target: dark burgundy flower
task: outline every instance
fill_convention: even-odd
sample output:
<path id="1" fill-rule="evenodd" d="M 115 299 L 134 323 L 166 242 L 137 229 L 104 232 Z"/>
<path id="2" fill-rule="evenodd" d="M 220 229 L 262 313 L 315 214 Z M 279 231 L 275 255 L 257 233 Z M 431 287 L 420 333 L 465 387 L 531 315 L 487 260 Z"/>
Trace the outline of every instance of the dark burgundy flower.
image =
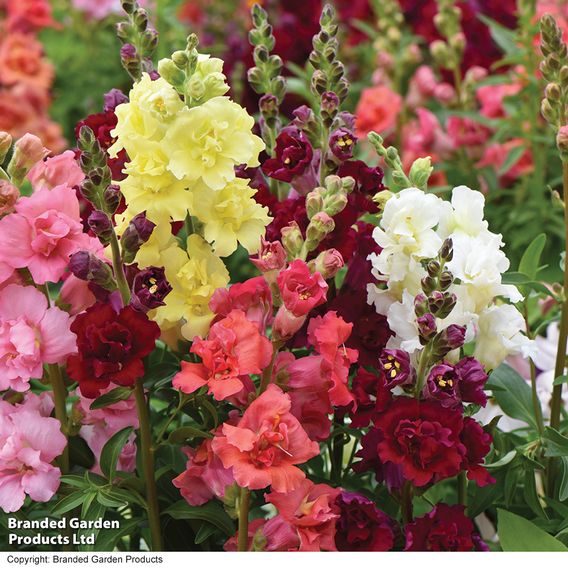
<path id="1" fill-rule="evenodd" d="M 68 267 L 70 272 L 78 279 L 93 283 L 103 288 L 109 292 L 116 288 L 113 272 L 109 264 L 105 262 L 89 251 L 82 250 L 70 255 Z"/>
<path id="2" fill-rule="evenodd" d="M 488 400 L 483 388 L 488 377 L 480 363 L 472 357 L 466 357 L 455 366 L 446 362 L 436 365 L 431 369 L 427 379 L 424 392 L 426 397 L 436 399 L 444 406 L 450 408 L 458 408 L 462 402 L 470 402 L 484 406 Z"/>
<path id="3" fill-rule="evenodd" d="M 405 551 L 468 551 L 483 550 L 487 548 L 481 540 L 475 529 L 473 522 L 465 515 L 463 505 L 448 505 L 444 503 L 438 503 L 432 511 L 408 524 L 405 529 L 406 535 L 406 542 Z"/>
<path id="4" fill-rule="evenodd" d="M 463 426 L 462 414 L 458 411 L 448 409 L 433 401 L 421 401 L 407 397 L 398 397 L 384 413 L 374 422 L 384 438 L 377 445 L 379 459 L 384 463 L 389 462 L 402 467 L 403 476 L 415 485 L 420 487 L 445 478 L 455 476 L 462 468 L 462 464 L 466 449 L 459 439 Z"/>
<path id="5" fill-rule="evenodd" d="M 137 273 L 134 277 L 132 287 L 131 305 L 138 311 L 145 312 L 159 307 L 165 305 L 164 298 L 171 292 L 172 288 L 166 278 L 164 268 L 151 266 L 144 269 Z"/>
<path id="6" fill-rule="evenodd" d="M 294 178 L 302 175 L 310 165 L 314 154 L 312 147 L 306 135 L 299 129 L 295 126 L 287 126 L 281 130 L 276 140 L 276 156 L 265 161 L 262 166 L 263 172 L 268 176 L 281 181 L 290 182 Z"/>
<path id="7" fill-rule="evenodd" d="M 338 128 L 331 133 L 329 141 L 330 150 L 335 157 L 342 161 L 349 160 L 352 156 L 357 139 L 353 132 L 350 131 L 345 128 Z"/>
<path id="8" fill-rule="evenodd" d="M 368 371 L 363 368 L 359 368 L 357 374 L 353 379 L 351 391 L 355 398 L 356 406 L 356 410 L 351 410 L 351 426 L 354 428 L 366 427 L 375 417 L 379 413 L 385 410 L 392 400 L 392 395 L 385 378 L 383 374 L 376 375 Z"/>
<path id="9" fill-rule="evenodd" d="M 404 351 L 396 349 L 383 349 L 379 358 L 379 364 L 380 368 L 385 375 L 389 388 L 399 385 L 411 384 L 414 380 L 414 370 L 410 363 L 410 358 L 408 353 Z"/>
<path id="10" fill-rule="evenodd" d="M 144 373 L 144 365 L 142 359 L 151 352 L 160 333 L 158 325 L 147 318 L 145 314 L 135 310 L 130 306 L 121 309 L 118 313 L 108 304 L 97 303 L 78 315 L 71 326 L 71 330 L 77 335 L 78 353 L 69 357 L 67 367 L 69 376 L 78 382 L 82 395 L 88 398 L 95 398 L 111 383 L 123 386 L 132 386 Z"/>
<path id="11" fill-rule="evenodd" d="M 390 491 L 401 488 L 404 482 L 404 478 L 402 474 L 402 470 L 400 466 L 390 462 L 384 463 L 380 458 L 378 454 L 378 446 L 384 439 L 382 431 L 378 428 L 371 428 L 368 433 L 361 438 L 361 449 L 354 455 L 362 459 L 351 466 L 356 473 L 363 473 L 367 471 L 373 471 L 376 479 L 378 483 L 385 483 Z"/>
<path id="12" fill-rule="evenodd" d="M 354 191 L 362 193 L 366 195 L 373 195 L 385 189 L 383 182 L 383 170 L 379 167 L 368 167 L 362 160 L 349 160 L 341 164 L 338 170 L 337 175 L 341 177 L 353 177 L 356 183 Z"/>
<path id="13" fill-rule="evenodd" d="M 466 454 L 464 457 L 463 469 L 467 470 L 468 479 L 475 481 L 480 487 L 496 481 L 482 465 L 485 457 L 490 450 L 492 440 L 492 436 L 488 433 L 484 431 L 480 424 L 471 418 L 465 417 L 463 428 L 460 438 L 466 449 Z"/>
<path id="14" fill-rule="evenodd" d="M 102 149 L 106 152 L 111 145 L 116 141 L 109 133 L 116 127 L 117 121 L 117 117 L 113 111 L 99 113 L 90 115 L 78 123 L 75 128 L 75 135 L 78 137 L 80 129 L 84 124 L 93 130 L 94 134 Z M 125 162 L 129 160 L 125 150 L 121 150 L 118 154 L 116 158 L 107 157 L 107 163 L 112 173 L 113 180 L 120 181 L 127 177 L 122 172 Z"/>
<path id="15" fill-rule="evenodd" d="M 359 362 L 363 365 L 377 365 L 378 354 L 382 351 L 392 334 L 385 316 L 378 314 L 374 308 L 367 303 L 364 291 L 350 289 L 343 286 L 338 294 L 330 304 L 330 309 L 336 310 L 347 322 L 354 323 L 353 331 L 346 343 L 347 347 L 359 350 Z"/>
<path id="16" fill-rule="evenodd" d="M 384 513 L 377 508 L 373 502 L 361 494 L 342 491 L 338 496 L 335 502 L 340 511 L 340 517 L 336 524 L 336 534 L 335 538 L 336 546 L 339 551 L 387 551 L 393 548 L 395 538 L 393 521 Z"/>

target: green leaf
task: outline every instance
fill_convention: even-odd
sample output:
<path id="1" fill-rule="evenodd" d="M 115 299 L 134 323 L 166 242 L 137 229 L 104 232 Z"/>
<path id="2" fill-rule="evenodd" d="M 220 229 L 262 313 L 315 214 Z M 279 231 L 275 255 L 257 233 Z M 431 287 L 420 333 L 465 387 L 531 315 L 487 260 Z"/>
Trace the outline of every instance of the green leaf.
<path id="1" fill-rule="evenodd" d="M 86 489 L 90 486 L 89 482 L 82 476 L 70 474 L 68 475 L 64 475 L 60 477 L 60 482 L 74 487 Z"/>
<path id="2" fill-rule="evenodd" d="M 519 266 L 519 272 L 525 274 L 529 277 L 528 280 L 534 280 L 537 276 L 539 268 L 541 256 L 546 243 L 546 235 L 543 232 L 533 239 L 525 251 L 521 259 Z"/>
<path id="3" fill-rule="evenodd" d="M 558 540 L 541 529 L 533 523 L 524 518 L 502 509 L 498 509 L 498 533 L 501 546 L 504 551 L 545 551 L 568 552 L 568 548 Z"/>
<path id="4" fill-rule="evenodd" d="M 104 530 L 98 537 L 94 546 L 94 551 L 103 551 L 108 552 L 113 551 L 119 539 L 135 531 L 135 530 L 141 523 L 140 519 L 127 519 L 129 520 L 122 519 L 120 523 L 120 528 L 112 530 Z"/>
<path id="5" fill-rule="evenodd" d="M 205 432 L 196 428 L 189 426 L 184 426 L 172 431 L 168 438 L 168 442 L 172 444 L 177 444 L 184 443 L 186 440 L 196 438 L 210 438 L 214 437 L 208 432 Z"/>
<path id="6" fill-rule="evenodd" d="M 106 443 L 102 450 L 100 458 L 100 468 L 104 475 L 111 481 L 114 477 L 117 463 L 121 452 L 126 442 L 133 431 L 133 427 L 127 427 L 114 434 Z"/>
<path id="7" fill-rule="evenodd" d="M 479 19 L 488 26 L 491 36 L 497 45 L 502 49 L 504 53 L 508 55 L 517 53 L 519 49 L 517 45 L 516 36 L 515 32 L 503 26 L 494 20 L 481 14 L 477 14 Z"/>
<path id="8" fill-rule="evenodd" d="M 113 497 L 106 491 L 99 491 L 96 496 L 99 503 L 105 507 L 110 508 L 116 508 L 125 506 L 127 502 Z"/>
<path id="9" fill-rule="evenodd" d="M 543 508 L 537 493 L 535 473 L 532 469 L 525 469 L 524 492 L 525 501 L 536 515 L 546 519 L 548 518 Z"/>
<path id="10" fill-rule="evenodd" d="M 553 428 L 547 427 L 545 429 L 544 437 L 546 444 L 545 457 L 559 457 L 568 456 L 568 438 L 564 436 Z"/>
<path id="11" fill-rule="evenodd" d="M 504 162 L 499 169 L 498 174 L 503 175 L 505 174 L 519 161 L 526 149 L 524 145 L 520 145 L 512 148 L 508 154 Z"/>
<path id="12" fill-rule="evenodd" d="M 209 538 L 213 534 L 217 531 L 216 527 L 212 525 L 206 524 L 202 524 L 199 528 L 195 537 L 195 544 L 200 544 Z"/>
<path id="13" fill-rule="evenodd" d="M 94 400 L 94 402 L 90 405 L 90 409 L 94 410 L 102 408 L 130 398 L 133 392 L 131 388 L 123 387 L 118 387 L 105 394 Z"/>
<path id="14" fill-rule="evenodd" d="M 505 413 L 509 416 L 526 422 L 536 430 L 537 426 L 533 413 L 531 389 L 525 380 L 519 374 L 506 364 L 502 364 L 492 372 L 486 387 L 491 390 L 492 386 L 496 386 L 499 390 L 493 391 L 493 395 Z"/>
<path id="15" fill-rule="evenodd" d="M 559 490 L 559 501 L 565 501 L 568 497 L 568 457 L 562 456 L 560 459 L 562 467 L 563 472 Z"/>
<path id="16" fill-rule="evenodd" d="M 565 383 L 568 383 L 568 375 L 562 375 L 554 379 L 553 385 L 557 386 Z"/>
<path id="17" fill-rule="evenodd" d="M 85 498 L 85 492 L 81 491 L 76 491 L 59 500 L 52 509 L 52 514 L 57 516 L 62 515 L 80 506 L 83 502 Z"/>
<path id="18" fill-rule="evenodd" d="M 507 465 L 514 460 L 517 455 L 516 450 L 511 450 L 495 462 L 489 464 L 485 464 L 486 469 L 497 469 Z"/>
<path id="19" fill-rule="evenodd" d="M 200 507 L 189 506 L 184 499 L 175 503 L 161 513 L 167 515 L 175 519 L 189 519 L 202 520 L 208 522 L 223 531 L 226 535 L 230 536 L 235 533 L 235 527 L 233 522 L 219 503 L 215 501 L 211 501 Z"/>

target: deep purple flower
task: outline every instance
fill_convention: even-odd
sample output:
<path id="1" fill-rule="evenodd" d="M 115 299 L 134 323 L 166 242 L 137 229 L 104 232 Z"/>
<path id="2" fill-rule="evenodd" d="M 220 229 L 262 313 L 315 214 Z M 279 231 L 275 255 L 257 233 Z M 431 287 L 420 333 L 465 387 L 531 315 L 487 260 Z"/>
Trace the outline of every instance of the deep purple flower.
<path id="1" fill-rule="evenodd" d="M 104 101 L 103 112 L 114 112 L 115 108 L 119 105 L 125 103 L 129 101 L 128 97 L 119 89 L 113 88 L 108 92 L 104 94 Z"/>
<path id="2" fill-rule="evenodd" d="M 98 237 L 102 244 L 106 245 L 110 240 L 113 231 L 112 222 L 107 214 L 98 210 L 92 211 L 87 220 L 87 223 L 92 232 Z"/>
<path id="3" fill-rule="evenodd" d="M 122 235 L 120 240 L 122 249 L 123 258 L 125 262 L 132 262 L 138 250 L 150 237 L 156 224 L 152 222 L 146 217 L 146 212 L 142 212 L 133 217 Z"/>
<path id="4" fill-rule="evenodd" d="M 107 290 L 112 290 L 116 287 L 111 267 L 105 262 L 89 251 L 81 250 L 71 255 L 69 259 L 68 267 L 71 273 L 78 279 L 93 283 Z"/>
<path id="5" fill-rule="evenodd" d="M 488 376 L 480 362 L 472 357 L 465 357 L 455 366 L 460 376 L 460 388 L 462 400 L 466 402 L 471 402 L 483 406 L 487 404 L 487 396 L 483 389 L 488 379 Z"/>
<path id="6" fill-rule="evenodd" d="M 164 298 L 168 295 L 172 288 L 166 278 L 164 268 L 150 266 L 141 271 L 134 277 L 132 287 L 131 305 L 138 311 L 146 312 L 152 309 L 165 305 Z"/>
<path id="7" fill-rule="evenodd" d="M 459 505 L 451 506 L 440 502 L 427 514 L 414 520 L 406 526 L 406 551 L 468 551 L 483 550 L 487 548 L 479 545 L 481 540 L 475 531 L 473 522 L 465 515 L 463 506 Z"/>
<path id="8" fill-rule="evenodd" d="M 419 333 L 421 339 L 425 340 L 426 342 L 433 337 L 436 333 L 437 329 L 436 323 L 436 319 L 431 313 L 427 313 L 422 315 L 417 318 L 417 324 Z"/>
<path id="9" fill-rule="evenodd" d="M 386 377 L 390 389 L 395 386 L 412 383 L 414 379 L 414 371 L 410 363 L 410 359 L 409 354 L 402 350 L 384 349 L 379 358 L 379 365 Z"/>
<path id="10" fill-rule="evenodd" d="M 338 496 L 335 503 L 340 508 L 340 517 L 336 524 L 336 532 L 335 541 L 338 551 L 387 551 L 393 548 L 395 538 L 393 521 L 384 513 L 378 509 L 372 501 L 360 494 L 342 491 Z"/>
<path id="11" fill-rule="evenodd" d="M 281 181 L 290 182 L 294 178 L 302 175 L 311 163 L 314 155 L 313 149 L 306 135 L 299 129 L 295 126 L 287 126 L 281 130 L 276 140 L 276 157 L 268 159 L 263 163 L 262 168 L 263 172 L 268 176 Z"/>
<path id="12" fill-rule="evenodd" d="M 345 128 L 338 128 L 331 133 L 329 141 L 331 153 L 337 158 L 342 161 L 348 160 L 352 157 L 354 148 L 357 140 L 356 136 L 352 132 Z"/>

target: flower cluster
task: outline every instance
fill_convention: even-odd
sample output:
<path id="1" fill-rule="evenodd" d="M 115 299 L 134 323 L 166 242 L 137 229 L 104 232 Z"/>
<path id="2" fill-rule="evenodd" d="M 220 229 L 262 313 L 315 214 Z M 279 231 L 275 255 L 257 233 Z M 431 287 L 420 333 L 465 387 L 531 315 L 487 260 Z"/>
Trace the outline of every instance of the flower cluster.
<path id="1" fill-rule="evenodd" d="M 32 133 L 40 137 L 45 146 L 55 152 L 61 151 L 66 145 L 60 125 L 50 119 L 48 113 L 51 97 L 50 92 L 54 77 L 53 65 L 45 57 L 43 47 L 38 38 L 38 32 L 47 27 L 58 27 L 51 14 L 51 8 L 48 0 L 9 0 L 3 4 L 0 16 L 0 29 L 2 33 L 0 44 L 0 130 L 8 132 L 15 137 L 20 137 L 27 133 Z"/>

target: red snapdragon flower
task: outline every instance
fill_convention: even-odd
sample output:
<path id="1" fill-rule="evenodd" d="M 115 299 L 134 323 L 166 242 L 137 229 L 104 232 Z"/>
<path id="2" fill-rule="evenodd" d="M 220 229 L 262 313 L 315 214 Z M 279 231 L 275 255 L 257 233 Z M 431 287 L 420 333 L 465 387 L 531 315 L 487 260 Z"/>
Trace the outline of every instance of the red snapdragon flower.
<path id="1" fill-rule="evenodd" d="M 295 466 L 305 462 L 319 453 L 319 445 L 309 439 L 301 424 L 290 412 L 291 404 L 290 397 L 275 385 L 271 384 L 264 393 L 251 403 L 236 426 L 225 423 L 222 428 L 223 435 L 214 438 L 212 442 L 213 451 L 219 456 L 225 468 L 233 468 L 234 477 L 239 486 L 251 489 L 261 489 L 270 486 L 276 491 L 288 493 L 297 488 L 305 477 L 304 472 Z"/>
<path id="2" fill-rule="evenodd" d="M 214 324 L 211 328 L 207 339 L 196 338 L 190 351 L 201 357 L 202 363 L 181 362 L 182 370 L 173 378 L 173 386 L 188 394 L 206 385 L 210 394 L 217 400 L 223 400 L 242 391 L 244 387 L 244 382 L 250 374 L 259 373 L 270 363 L 273 350 L 271 343 L 265 336 L 261 335 L 256 324 L 248 320 L 244 312 L 240 310 L 233 310 L 223 319 Z"/>
<path id="3" fill-rule="evenodd" d="M 475 531 L 473 522 L 464 513 L 464 507 L 459 505 L 452 506 L 442 503 L 438 503 L 431 512 L 413 521 L 406 526 L 406 542 L 405 551 L 488 551 L 488 548 Z"/>
<path id="4" fill-rule="evenodd" d="M 156 340 L 160 333 L 158 325 L 148 319 L 146 315 L 128 306 L 117 312 L 108 304 L 97 303 L 78 315 L 71 326 L 71 331 L 77 335 L 77 343 L 78 353 L 69 357 L 67 364 L 67 370 L 70 377 L 78 382 L 82 395 L 88 398 L 95 398 L 111 383 L 123 386 L 132 386 L 144 373 L 144 365 L 142 359 L 154 349 Z"/>
<path id="5" fill-rule="evenodd" d="M 298 317 L 307 315 L 311 310 L 325 301 L 328 288 L 327 284 L 319 272 L 311 273 L 308 266 L 304 261 L 297 259 L 290 263 L 289 267 L 280 273 L 277 279 L 277 283 L 281 294 L 284 305 L 293 315 Z"/>

